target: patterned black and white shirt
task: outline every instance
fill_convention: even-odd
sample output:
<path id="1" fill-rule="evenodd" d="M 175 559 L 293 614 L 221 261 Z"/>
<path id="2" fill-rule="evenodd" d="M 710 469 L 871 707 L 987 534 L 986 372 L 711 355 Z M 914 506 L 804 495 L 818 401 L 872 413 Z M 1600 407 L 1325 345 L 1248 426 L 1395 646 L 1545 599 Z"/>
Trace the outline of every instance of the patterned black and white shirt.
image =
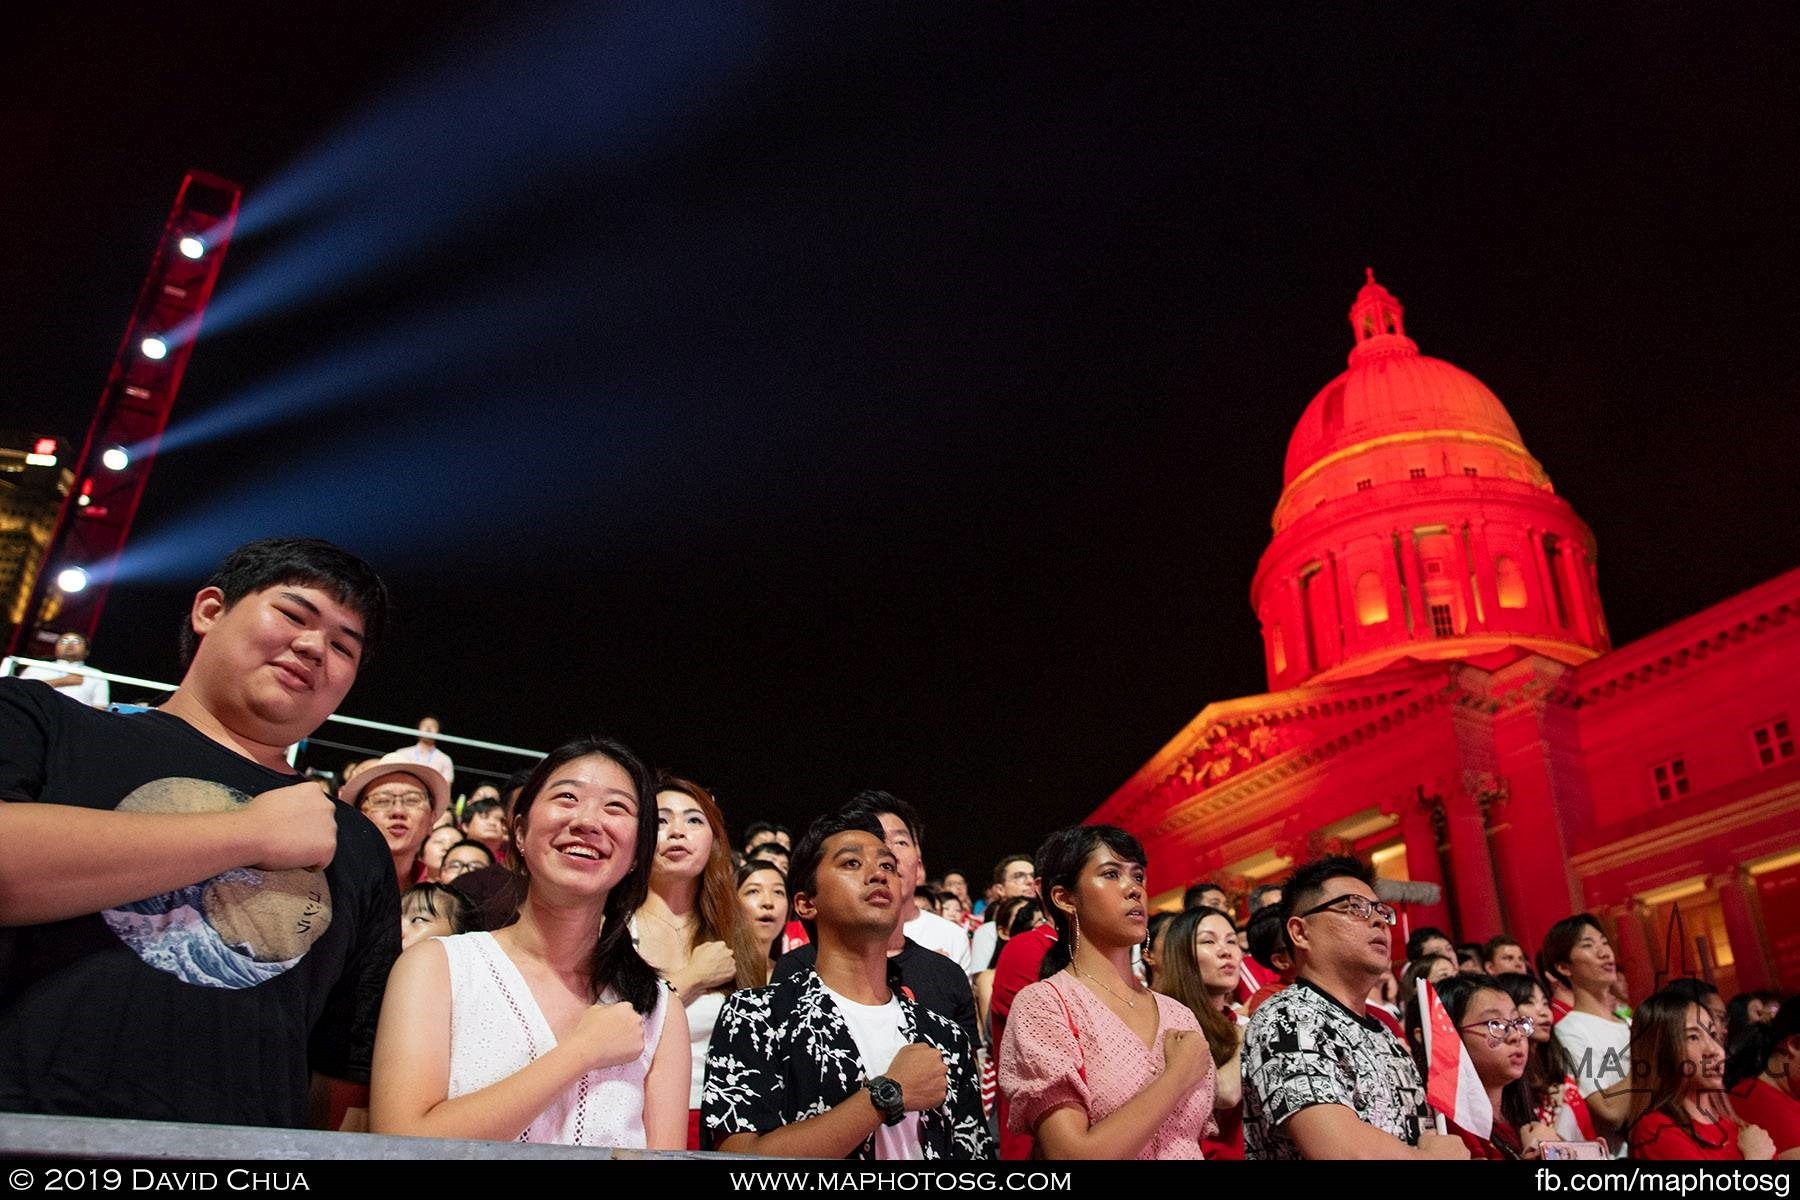
<path id="1" fill-rule="evenodd" d="M 1414 1060 L 1401 1043 L 1375 1017 L 1360 1017 L 1322 990 L 1302 978 L 1263 1003 L 1250 1018 L 1244 1045 L 1244 1123 L 1247 1157 L 1254 1159 L 1298 1159 L 1303 1156 L 1283 1125 L 1293 1114 L 1317 1104 L 1339 1104 L 1351 1109 L 1361 1121 L 1416 1146 L 1428 1111 L 1424 1091 Z"/>
<path id="2" fill-rule="evenodd" d="M 707 1054 L 702 1103 L 703 1146 L 715 1146 L 734 1133 L 762 1133 L 825 1113 L 862 1088 L 864 1079 L 859 1052 L 848 1025 L 815 971 L 808 969 L 766 987 L 738 991 L 729 996 L 717 1020 Z M 899 996 L 903 1040 L 931 1045 L 943 1055 L 949 1077 L 946 1104 L 920 1113 L 920 1143 L 926 1159 L 981 1159 L 993 1157 L 993 1144 L 981 1107 L 978 1072 L 967 1036 L 957 1024 L 912 1002 L 892 976 L 889 982 Z M 867 1161 L 876 1158 L 873 1134 L 848 1158 Z"/>

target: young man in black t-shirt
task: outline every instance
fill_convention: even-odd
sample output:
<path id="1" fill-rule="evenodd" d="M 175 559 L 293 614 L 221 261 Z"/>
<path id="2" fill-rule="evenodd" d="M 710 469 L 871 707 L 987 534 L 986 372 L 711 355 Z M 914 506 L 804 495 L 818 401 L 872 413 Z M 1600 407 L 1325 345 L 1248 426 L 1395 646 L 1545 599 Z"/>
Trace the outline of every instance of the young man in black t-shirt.
<path id="1" fill-rule="evenodd" d="M 40 683 L 0 680 L 0 871 L 0 1110 L 296 1127 L 305 1123 L 310 1073 L 365 1085 L 384 981 L 399 947 L 398 893 L 386 844 L 371 822 L 289 768 L 285 747 L 311 734 L 343 699 L 386 622 L 387 592 L 369 565 L 326 542 L 273 538 L 235 550 L 195 598 L 183 636 L 184 679 L 160 709 L 126 715 L 83 708 Z"/>

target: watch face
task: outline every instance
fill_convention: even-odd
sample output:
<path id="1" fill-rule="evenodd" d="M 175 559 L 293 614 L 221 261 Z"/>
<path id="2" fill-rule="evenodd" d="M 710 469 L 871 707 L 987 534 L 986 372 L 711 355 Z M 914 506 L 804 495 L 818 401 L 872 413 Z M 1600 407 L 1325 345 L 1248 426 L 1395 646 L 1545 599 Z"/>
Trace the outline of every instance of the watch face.
<path id="1" fill-rule="evenodd" d="M 886 1077 L 880 1077 L 869 1082 L 868 1086 L 872 1101 L 884 1112 L 887 1124 L 892 1124 L 903 1118 L 904 1114 L 902 1090 L 896 1082 Z"/>

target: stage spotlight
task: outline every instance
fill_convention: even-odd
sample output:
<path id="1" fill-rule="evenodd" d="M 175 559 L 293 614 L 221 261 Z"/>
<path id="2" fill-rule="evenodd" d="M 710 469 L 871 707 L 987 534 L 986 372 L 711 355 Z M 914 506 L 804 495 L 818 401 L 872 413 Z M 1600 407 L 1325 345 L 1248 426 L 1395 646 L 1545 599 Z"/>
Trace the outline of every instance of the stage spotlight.
<path id="1" fill-rule="evenodd" d="M 79 567 L 72 566 L 63 569 L 56 577 L 56 586 L 66 594 L 78 594 L 88 586 L 89 580 L 88 572 Z"/>
<path id="2" fill-rule="evenodd" d="M 101 457 L 102 464 L 111 471 L 122 471 L 130 465 L 130 457 L 127 451 L 122 447 L 114 445 L 104 450 Z"/>
<path id="3" fill-rule="evenodd" d="M 200 238 L 190 235 L 181 238 L 176 245 L 180 254 L 191 260 L 197 260 L 204 256 L 206 245 Z"/>
<path id="4" fill-rule="evenodd" d="M 168 344 L 162 338 L 155 336 L 149 336 L 142 339 L 140 343 L 140 349 L 144 356 L 150 359 L 159 361 L 165 358 L 168 352 Z"/>

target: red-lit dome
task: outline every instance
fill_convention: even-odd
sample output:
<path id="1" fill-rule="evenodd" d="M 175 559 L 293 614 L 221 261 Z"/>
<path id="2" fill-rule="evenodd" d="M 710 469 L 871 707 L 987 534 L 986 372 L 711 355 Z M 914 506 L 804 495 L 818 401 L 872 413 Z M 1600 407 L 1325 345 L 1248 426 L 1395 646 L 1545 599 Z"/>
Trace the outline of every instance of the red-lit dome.
<path id="1" fill-rule="evenodd" d="M 1519 431 L 1499 399 L 1475 377 L 1450 363 L 1420 354 L 1416 343 L 1404 335 L 1400 320 L 1404 309 L 1374 278 L 1371 268 L 1349 316 L 1358 338 L 1347 369 L 1317 394 L 1300 419 L 1290 439 L 1285 460 L 1284 487 L 1326 457 L 1393 435 L 1439 430 L 1481 435 L 1510 443 L 1523 455 L 1525 451 Z"/>
<path id="2" fill-rule="evenodd" d="M 1473 375 L 1447 362 L 1422 355 L 1403 329 L 1401 304 L 1370 273 L 1349 313 L 1356 340 L 1347 369 L 1312 399 L 1289 440 L 1283 490 L 1272 519 L 1274 535 L 1252 582 L 1252 602 L 1262 623 L 1271 690 L 1376 671 L 1404 659 L 1464 659 L 1516 647 L 1572 663 L 1586 660 L 1609 645 L 1597 588 L 1592 532 L 1555 492 L 1500 400 Z"/>

